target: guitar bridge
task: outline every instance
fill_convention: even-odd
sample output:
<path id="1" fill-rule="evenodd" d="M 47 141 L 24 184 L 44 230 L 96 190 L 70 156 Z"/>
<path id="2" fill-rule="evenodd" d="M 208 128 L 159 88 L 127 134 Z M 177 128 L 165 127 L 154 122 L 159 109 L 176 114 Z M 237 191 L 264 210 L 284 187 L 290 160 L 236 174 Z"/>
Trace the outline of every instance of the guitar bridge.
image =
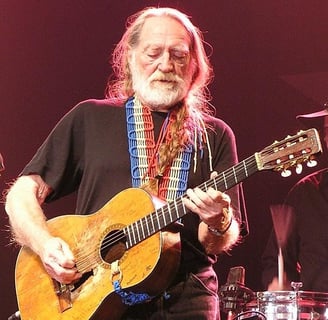
<path id="1" fill-rule="evenodd" d="M 60 312 L 64 312 L 66 310 L 71 308 L 72 307 L 71 294 L 72 285 L 69 285 L 63 284 L 53 279 L 53 281 L 55 292 L 58 298 L 59 306 L 59 310 Z"/>

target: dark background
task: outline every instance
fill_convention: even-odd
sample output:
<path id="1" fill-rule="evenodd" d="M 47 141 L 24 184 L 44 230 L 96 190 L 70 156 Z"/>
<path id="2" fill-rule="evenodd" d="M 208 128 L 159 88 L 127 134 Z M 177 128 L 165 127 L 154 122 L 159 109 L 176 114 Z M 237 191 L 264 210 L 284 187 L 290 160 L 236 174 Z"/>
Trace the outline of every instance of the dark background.
<path id="1" fill-rule="evenodd" d="M 39 1 L 35 0 L 0 0 L 0 151 L 4 158 L 6 167 L 0 179 L 1 191 L 14 179 L 58 120 L 78 102 L 87 98 L 102 98 L 107 78 L 111 71 L 108 61 L 113 48 L 124 31 L 126 18 L 145 6 L 172 6 L 182 10 L 192 17 L 192 21 L 205 33 L 205 40 L 212 45 L 211 58 L 215 71 L 215 78 L 210 87 L 218 116 L 224 119 L 235 131 L 241 160 L 277 140 L 283 139 L 289 134 L 294 134 L 302 127 L 295 119 L 296 114 L 319 110 L 328 97 L 328 1 L 284 0 L 265 1 L 261 0 L 228 0 L 144 1 L 122 0 L 118 1 L 102 0 Z M 246 270 L 246 285 L 254 291 L 263 291 L 260 280 L 261 269 L 260 257 L 272 226 L 269 208 L 271 204 L 281 203 L 292 184 L 301 177 L 315 170 L 304 167 L 303 174 L 282 178 L 277 172 L 263 171 L 246 180 L 244 186 L 250 231 L 249 236 L 228 255 L 223 255 L 216 267 L 222 285 L 226 282 L 227 273 L 232 266 L 243 266 Z M 8 220 L 1 205 L 0 249 L 1 265 L 0 279 L 1 301 L 0 319 L 4 319 L 17 310 L 14 277 L 17 248 L 9 245 Z M 74 212 L 73 198 L 67 198 L 45 208 L 50 215 Z M 324 159 L 319 157 L 319 166 L 323 165 Z"/>

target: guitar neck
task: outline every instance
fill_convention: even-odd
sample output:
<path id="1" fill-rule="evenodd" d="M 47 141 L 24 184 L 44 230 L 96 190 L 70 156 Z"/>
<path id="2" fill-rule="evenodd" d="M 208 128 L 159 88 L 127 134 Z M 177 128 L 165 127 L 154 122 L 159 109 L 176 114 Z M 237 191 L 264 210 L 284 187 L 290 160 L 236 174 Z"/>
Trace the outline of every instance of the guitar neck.
<path id="1" fill-rule="evenodd" d="M 198 186 L 201 190 L 206 191 L 211 187 L 222 192 L 227 190 L 254 174 L 255 172 L 263 170 L 270 170 L 287 173 L 287 168 L 299 166 L 302 162 L 306 162 L 312 166 L 315 162 L 312 161 L 314 155 L 321 153 L 322 149 L 319 135 L 316 129 L 312 128 L 305 131 L 302 130 L 294 136 L 287 136 L 283 141 L 277 141 L 232 167 L 220 173 L 216 177 L 205 182 Z M 122 230 L 127 239 L 126 244 L 128 248 L 133 246 L 161 230 L 185 215 L 187 211 L 182 201 L 184 195 L 170 202 L 164 206 L 124 228 Z"/>
<path id="2" fill-rule="evenodd" d="M 188 212 L 184 205 L 182 199 L 186 195 L 183 195 L 151 213 L 124 228 L 123 231 L 127 239 L 127 247 L 129 248 L 135 245 L 161 230 L 182 217 Z M 216 177 L 205 182 L 198 186 L 201 190 L 206 191 L 211 187 L 215 189 L 223 192 L 231 188 L 239 183 L 259 170 L 257 162 L 257 153 L 232 167 L 220 173 Z"/>

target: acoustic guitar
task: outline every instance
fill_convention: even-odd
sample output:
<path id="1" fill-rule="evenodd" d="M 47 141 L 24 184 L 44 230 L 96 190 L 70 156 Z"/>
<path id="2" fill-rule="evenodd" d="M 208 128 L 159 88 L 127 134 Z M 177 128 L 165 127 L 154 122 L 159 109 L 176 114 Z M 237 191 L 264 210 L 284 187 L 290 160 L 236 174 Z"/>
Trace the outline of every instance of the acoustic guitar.
<path id="1" fill-rule="evenodd" d="M 15 273 L 16 290 L 21 320 L 119 320 L 127 308 L 135 302 L 144 302 L 161 293 L 165 290 L 174 277 L 179 265 L 180 249 L 179 232 L 168 231 L 168 227 L 173 225 L 180 218 L 188 213 L 182 201 L 183 196 L 156 209 L 152 196 L 139 188 L 130 188 L 119 193 L 97 212 L 89 215 L 64 215 L 49 220 L 48 225 L 53 235 L 63 238 L 70 246 L 76 258 L 76 266 L 83 276 L 79 282 L 69 285 L 61 284 L 49 277 L 38 256 L 27 247 L 22 247 L 17 258 Z M 274 143 L 221 173 L 216 177 L 205 182 L 199 186 L 204 191 L 211 187 L 224 192 L 257 172 L 263 170 L 272 170 L 284 174 L 291 168 L 298 168 L 304 161 L 310 165 L 315 161 L 314 156 L 322 151 L 318 132 L 314 129 L 308 129 Z"/>

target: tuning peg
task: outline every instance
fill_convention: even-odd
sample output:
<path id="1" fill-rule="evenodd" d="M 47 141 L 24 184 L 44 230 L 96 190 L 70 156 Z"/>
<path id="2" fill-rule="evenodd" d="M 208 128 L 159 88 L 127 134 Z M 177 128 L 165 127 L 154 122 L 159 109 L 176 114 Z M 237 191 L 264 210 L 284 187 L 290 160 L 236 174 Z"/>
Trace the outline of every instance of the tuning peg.
<path id="1" fill-rule="evenodd" d="M 303 166 L 301 164 L 297 164 L 297 165 L 295 170 L 297 174 L 301 174 L 303 169 Z"/>
<path id="2" fill-rule="evenodd" d="M 284 177 L 289 177 L 291 175 L 291 171 L 287 169 L 285 169 L 281 172 L 281 176 Z"/>
<path id="3" fill-rule="evenodd" d="M 317 165 L 317 161 L 312 159 L 311 159 L 307 162 L 307 166 L 311 168 L 316 166 Z"/>

